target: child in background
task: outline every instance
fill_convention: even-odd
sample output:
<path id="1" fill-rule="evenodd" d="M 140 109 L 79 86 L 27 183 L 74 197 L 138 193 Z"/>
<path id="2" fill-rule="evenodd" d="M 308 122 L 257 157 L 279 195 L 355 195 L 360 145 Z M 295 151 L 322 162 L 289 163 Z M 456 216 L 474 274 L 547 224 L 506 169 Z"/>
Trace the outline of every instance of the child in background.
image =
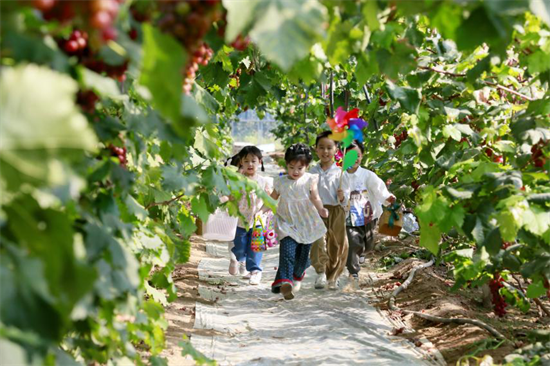
<path id="1" fill-rule="evenodd" d="M 240 218 L 235 237 L 233 242 L 234 246 L 231 250 L 235 257 L 231 256 L 229 268 L 229 273 L 233 275 L 239 274 L 247 278 L 250 276 L 250 285 L 257 285 L 261 282 L 262 272 L 261 263 L 263 252 L 254 252 L 251 247 L 252 233 L 252 227 L 248 230 L 245 229 L 245 224 Z M 248 178 L 256 181 L 268 194 L 271 193 L 271 181 L 267 178 L 257 173 L 259 166 L 263 172 L 264 170 L 261 151 L 256 146 L 245 146 L 239 153 L 235 161 L 238 162 L 239 171 Z M 262 208 L 264 202 L 252 191 L 249 196 L 243 195 L 239 202 L 239 210 L 246 219 L 249 225 L 253 227 L 255 218 Z"/>
<path id="2" fill-rule="evenodd" d="M 282 294 L 287 301 L 294 298 L 296 292 L 300 289 L 302 281 L 305 275 L 305 270 L 310 266 L 309 255 L 312 243 L 325 235 L 326 229 L 321 217 L 326 217 L 330 214 L 323 206 L 317 191 L 317 176 L 306 172 L 308 166 L 312 159 L 311 151 L 305 144 L 295 144 L 288 148 L 285 154 L 285 158 L 287 169 L 287 175 L 277 177 L 274 182 L 274 188 L 271 198 L 279 199 L 275 219 L 280 245 L 279 265 L 275 280 L 272 285 L 272 292 Z"/>
<path id="3" fill-rule="evenodd" d="M 351 191 L 349 203 L 350 207 L 346 222 L 346 228 L 349 245 L 349 252 L 347 260 L 347 266 L 353 286 L 358 288 L 358 274 L 360 270 L 360 266 L 364 260 L 363 254 L 374 248 L 374 232 L 378 219 L 383 213 L 382 204 L 387 205 L 395 202 L 395 196 L 388 191 L 384 182 L 375 173 L 360 166 L 364 152 L 364 147 L 359 141 L 354 140 L 347 151 L 355 150 L 358 154 L 357 163 L 348 170 Z"/>
<path id="4" fill-rule="evenodd" d="M 337 143 L 329 137 L 332 131 L 325 131 L 317 136 L 315 147 L 316 152 L 320 160 L 319 164 L 310 169 L 310 173 L 318 175 L 318 192 L 324 206 L 329 212 L 328 219 L 323 219 L 327 229 L 326 236 L 315 242 L 311 250 L 311 262 L 317 273 L 317 278 L 315 284 L 315 289 L 324 289 L 327 281 L 330 289 L 336 289 L 338 279 L 345 267 L 348 253 L 348 245 L 345 225 L 346 215 L 345 208 L 348 204 L 349 192 L 349 176 L 337 166 L 334 160 L 338 147 Z"/>

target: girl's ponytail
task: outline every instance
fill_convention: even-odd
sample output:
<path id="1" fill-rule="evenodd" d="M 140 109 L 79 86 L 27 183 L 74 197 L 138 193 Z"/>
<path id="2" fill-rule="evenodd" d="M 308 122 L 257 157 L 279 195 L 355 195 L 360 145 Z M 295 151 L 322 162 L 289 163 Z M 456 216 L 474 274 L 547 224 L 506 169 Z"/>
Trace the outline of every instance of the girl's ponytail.
<path id="1" fill-rule="evenodd" d="M 264 172 L 265 172 L 264 163 L 262 158 L 261 160 L 261 171 Z"/>

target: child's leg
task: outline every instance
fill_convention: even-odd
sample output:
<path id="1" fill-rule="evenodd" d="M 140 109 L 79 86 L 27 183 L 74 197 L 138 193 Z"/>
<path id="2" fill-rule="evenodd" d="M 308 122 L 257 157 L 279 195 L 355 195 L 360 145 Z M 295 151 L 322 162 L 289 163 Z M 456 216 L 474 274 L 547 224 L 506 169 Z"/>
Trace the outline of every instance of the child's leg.
<path id="1" fill-rule="evenodd" d="M 365 226 L 359 227 L 347 227 L 347 234 L 349 245 L 349 249 L 347 261 L 346 265 L 347 265 L 348 270 L 351 275 L 359 273 L 361 267 L 360 266 L 359 258 L 364 251 L 365 247 Z"/>
<path id="2" fill-rule="evenodd" d="M 234 246 L 232 249 L 232 251 L 235 256 L 238 262 L 242 262 L 246 260 L 247 249 L 250 245 L 249 236 L 250 238 L 249 232 L 243 228 L 237 226 L 237 229 L 234 241 Z"/>
<path id="3" fill-rule="evenodd" d="M 272 285 L 272 292 L 278 292 L 276 288 L 281 286 L 284 282 L 293 285 L 293 277 L 295 261 L 296 247 L 298 244 L 290 237 L 284 237 L 280 242 L 280 246 L 279 265 L 277 273 L 275 280 Z"/>
<path id="4" fill-rule="evenodd" d="M 248 234 L 247 240 L 246 255 L 246 267 L 247 271 L 251 272 L 258 271 L 262 271 L 261 265 L 261 261 L 263 256 L 263 252 L 254 252 L 251 247 L 252 233 L 252 229 Z"/>
<path id="5" fill-rule="evenodd" d="M 368 252 L 374 250 L 375 243 L 374 240 L 374 233 L 377 223 L 378 219 L 375 219 L 365 225 L 366 229 L 365 240 L 365 252 Z"/>
<path id="6" fill-rule="evenodd" d="M 340 206 L 326 206 L 329 210 L 327 240 L 327 254 L 329 259 L 326 266 L 326 271 L 327 279 L 329 282 L 337 280 L 344 270 L 346 264 L 348 253 L 348 244 L 345 221 L 346 215 L 344 209 Z"/>
<path id="7" fill-rule="evenodd" d="M 302 281 L 305 275 L 306 269 L 310 266 L 310 262 L 309 258 L 311 247 L 312 249 L 312 244 L 298 244 L 296 248 L 296 252 L 294 269 L 293 276 L 295 281 Z"/>
<path id="8" fill-rule="evenodd" d="M 314 242 L 311 247 L 310 254 L 311 264 L 315 269 L 317 274 L 325 273 L 327 263 L 329 259 L 326 248 L 326 236 L 323 237 Z M 328 220 L 323 218 L 325 225 L 328 230 Z"/>

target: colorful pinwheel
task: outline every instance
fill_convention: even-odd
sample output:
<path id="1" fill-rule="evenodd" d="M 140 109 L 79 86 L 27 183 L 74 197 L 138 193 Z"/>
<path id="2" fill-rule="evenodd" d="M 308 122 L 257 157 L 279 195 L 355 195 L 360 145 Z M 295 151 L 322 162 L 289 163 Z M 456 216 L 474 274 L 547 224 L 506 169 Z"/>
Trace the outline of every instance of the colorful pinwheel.
<path id="1" fill-rule="evenodd" d="M 358 118 L 359 109 L 355 108 L 347 112 L 340 106 L 336 111 L 334 118 L 328 118 L 327 123 L 333 132 L 329 137 L 336 141 L 342 141 L 342 145 L 345 150 L 349 147 L 353 140 L 357 140 L 362 143 L 364 139 L 362 130 L 369 124 L 362 119 Z M 355 164 L 358 155 L 353 151 L 345 153 L 342 163 L 342 169 L 346 170 Z"/>
<path id="2" fill-rule="evenodd" d="M 342 167 L 343 165 L 343 160 L 344 156 L 341 150 L 339 148 L 335 155 L 335 161 L 338 167 Z"/>

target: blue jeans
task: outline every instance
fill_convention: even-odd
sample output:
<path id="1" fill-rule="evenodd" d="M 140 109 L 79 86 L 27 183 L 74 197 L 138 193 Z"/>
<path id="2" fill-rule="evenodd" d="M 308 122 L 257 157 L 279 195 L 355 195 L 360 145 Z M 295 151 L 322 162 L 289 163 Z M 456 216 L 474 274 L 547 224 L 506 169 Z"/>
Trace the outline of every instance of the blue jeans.
<path id="1" fill-rule="evenodd" d="M 280 241 L 280 246 L 279 265 L 275 280 L 272 285 L 272 292 L 278 293 L 283 283 L 289 283 L 293 285 L 295 281 L 302 281 L 305 275 L 305 271 L 310 265 L 309 255 L 312 245 L 313 244 L 302 244 L 298 243 L 291 237 L 288 236 Z"/>
<path id="2" fill-rule="evenodd" d="M 263 256 L 263 252 L 255 252 L 251 250 L 252 228 L 248 231 L 238 226 L 234 240 L 234 246 L 232 250 L 236 257 L 239 262 L 243 262 L 246 261 L 246 268 L 248 272 L 257 271 L 262 271 L 261 265 L 261 261 Z"/>

